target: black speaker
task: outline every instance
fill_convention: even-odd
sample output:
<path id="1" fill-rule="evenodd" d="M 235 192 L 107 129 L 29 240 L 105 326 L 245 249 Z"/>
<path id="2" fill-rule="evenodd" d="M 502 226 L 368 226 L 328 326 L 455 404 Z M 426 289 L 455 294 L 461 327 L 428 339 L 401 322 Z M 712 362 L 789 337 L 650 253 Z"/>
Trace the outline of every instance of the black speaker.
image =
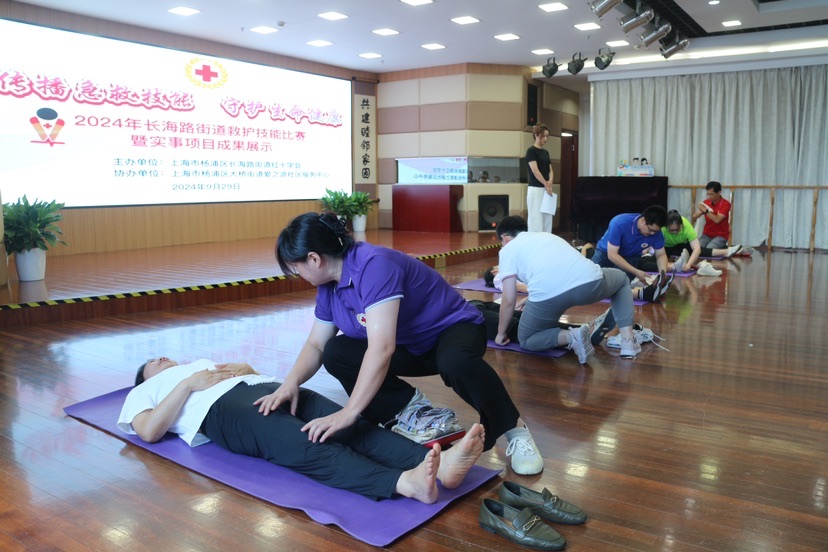
<path id="1" fill-rule="evenodd" d="M 530 84 L 529 83 L 527 91 L 527 125 L 530 126 L 537 124 L 538 104 L 538 86 Z"/>
<path id="2" fill-rule="evenodd" d="M 479 230 L 494 230 L 499 222 L 504 218 L 509 215 L 509 195 L 480 195 L 478 198 Z"/>

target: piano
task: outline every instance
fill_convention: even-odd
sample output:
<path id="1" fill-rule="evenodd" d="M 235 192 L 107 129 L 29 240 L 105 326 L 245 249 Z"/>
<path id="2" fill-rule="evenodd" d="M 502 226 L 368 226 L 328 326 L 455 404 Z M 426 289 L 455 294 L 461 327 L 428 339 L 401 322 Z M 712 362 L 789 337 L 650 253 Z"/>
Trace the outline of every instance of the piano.
<path id="1" fill-rule="evenodd" d="M 595 244 L 603 235 L 608 227 L 610 220 L 616 215 L 624 213 L 640 213 L 649 205 L 660 205 L 667 208 L 668 178 L 664 176 L 640 177 L 593 176 L 578 177 L 572 198 L 571 211 L 571 222 L 577 224 L 576 238 Z"/>

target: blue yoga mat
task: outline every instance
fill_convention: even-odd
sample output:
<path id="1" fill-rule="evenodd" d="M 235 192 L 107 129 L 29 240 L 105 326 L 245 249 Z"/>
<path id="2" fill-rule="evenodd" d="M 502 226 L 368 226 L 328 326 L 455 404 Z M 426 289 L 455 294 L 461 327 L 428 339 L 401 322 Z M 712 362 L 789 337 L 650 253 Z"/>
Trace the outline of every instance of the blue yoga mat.
<path id="1" fill-rule="evenodd" d="M 260 459 L 232 453 L 212 443 L 192 448 L 175 435 L 169 434 L 157 443 L 147 444 L 136 436 L 127 435 L 119 430 L 116 424 L 124 399 L 131 388 L 126 388 L 69 406 L 64 409 L 67 414 L 121 439 L 250 495 L 279 506 L 302 510 L 315 521 L 322 524 L 335 524 L 355 538 L 375 546 L 385 546 L 432 518 L 452 502 L 477 488 L 496 476 L 499 471 L 474 466 L 460 486 L 451 490 L 440 488 L 439 500 L 433 504 L 426 504 L 404 497 L 375 501 L 354 493 L 325 486 L 297 473 Z"/>

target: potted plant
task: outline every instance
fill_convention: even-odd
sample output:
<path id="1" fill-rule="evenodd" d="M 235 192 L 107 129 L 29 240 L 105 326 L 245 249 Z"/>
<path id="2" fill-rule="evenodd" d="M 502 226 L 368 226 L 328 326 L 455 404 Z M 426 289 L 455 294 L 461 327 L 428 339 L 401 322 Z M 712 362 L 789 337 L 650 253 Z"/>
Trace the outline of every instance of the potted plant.
<path id="1" fill-rule="evenodd" d="M 62 232 L 56 223 L 63 219 L 59 211 L 64 207 L 63 203 L 36 201 L 30 203 L 25 195 L 16 202 L 3 204 L 4 230 L 4 244 L 8 255 L 15 254 L 15 261 L 20 281 L 35 281 L 45 279 L 45 252 L 57 243 L 66 244 L 60 237 Z"/>
<path id="2" fill-rule="evenodd" d="M 321 199 L 323 210 L 330 211 L 336 213 L 341 218 L 349 218 L 348 199 L 349 195 L 347 192 L 335 190 L 326 189 L 325 194 Z"/>
<path id="3" fill-rule="evenodd" d="M 364 231 L 366 226 L 367 218 L 367 214 L 373 207 L 373 201 L 368 193 L 357 191 L 351 193 L 326 189 L 326 195 L 321 198 L 323 209 L 334 212 L 341 218 L 349 219 L 352 223 L 353 229 L 356 232 Z"/>
<path id="4" fill-rule="evenodd" d="M 354 232 L 364 232 L 367 225 L 367 214 L 373 207 L 373 201 L 368 193 L 359 191 L 355 191 L 350 195 L 349 199 L 352 225 Z"/>

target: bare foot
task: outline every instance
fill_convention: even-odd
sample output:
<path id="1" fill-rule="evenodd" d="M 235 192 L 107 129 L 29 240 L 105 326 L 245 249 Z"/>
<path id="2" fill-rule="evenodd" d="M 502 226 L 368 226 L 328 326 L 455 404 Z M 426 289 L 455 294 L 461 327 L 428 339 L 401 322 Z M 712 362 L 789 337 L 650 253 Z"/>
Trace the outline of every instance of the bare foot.
<path id="1" fill-rule="evenodd" d="M 453 489 L 461 484 L 465 476 L 481 455 L 484 449 L 485 431 L 481 424 L 475 423 L 461 440 L 455 444 L 448 450 L 443 453 L 438 475 L 437 475 L 443 487 L 447 489 Z"/>
<path id="2" fill-rule="evenodd" d="M 441 448 L 439 444 L 435 444 L 418 466 L 402 473 L 396 487 L 396 492 L 404 496 L 415 499 L 426 504 L 434 503 L 438 497 L 438 489 L 436 483 L 441 461 Z"/>

